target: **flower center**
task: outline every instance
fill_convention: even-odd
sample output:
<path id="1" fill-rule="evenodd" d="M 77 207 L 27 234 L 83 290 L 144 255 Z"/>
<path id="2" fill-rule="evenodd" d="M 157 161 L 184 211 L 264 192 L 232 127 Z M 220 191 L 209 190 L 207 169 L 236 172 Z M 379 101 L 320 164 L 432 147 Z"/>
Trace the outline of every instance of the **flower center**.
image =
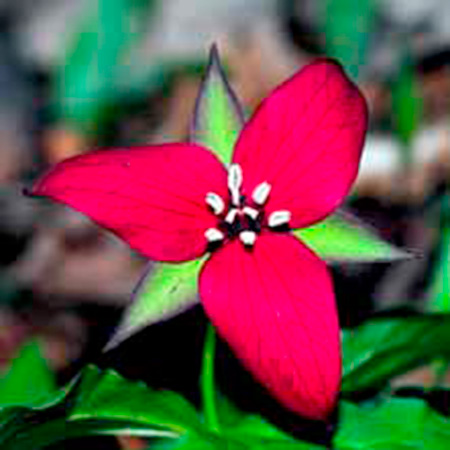
<path id="1" fill-rule="evenodd" d="M 238 238 L 246 248 L 252 248 L 259 234 L 264 227 L 277 231 L 288 231 L 291 217 L 290 211 L 282 210 L 273 212 L 266 218 L 264 207 L 268 200 L 271 190 L 271 186 L 266 180 L 257 185 L 249 198 L 242 194 L 241 189 L 243 181 L 243 175 L 241 167 L 237 164 L 231 164 L 228 173 L 228 179 L 229 201 L 227 202 L 217 194 L 211 191 L 206 194 L 205 201 L 210 211 L 218 217 L 218 223 L 216 228 L 210 228 L 205 231 L 205 236 L 209 244 L 209 249 L 213 250 L 222 244 L 224 240 Z"/>

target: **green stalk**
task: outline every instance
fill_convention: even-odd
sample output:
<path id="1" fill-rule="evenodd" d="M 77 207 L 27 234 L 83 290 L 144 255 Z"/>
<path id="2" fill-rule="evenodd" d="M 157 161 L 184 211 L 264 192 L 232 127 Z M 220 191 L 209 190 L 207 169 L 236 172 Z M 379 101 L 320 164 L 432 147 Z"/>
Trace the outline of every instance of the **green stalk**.
<path id="1" fill-rule="evenodd" d="M 205 422 L 208 428 L 212 431 L 219 432 L 219 423 L 216 406 L 215 383 L 214 371 L 216 343 L 216 336 L 214 327 L 209 323 L 207 327 L 203 351 L 203 357 L 201 373 L 201 392 Z"/>

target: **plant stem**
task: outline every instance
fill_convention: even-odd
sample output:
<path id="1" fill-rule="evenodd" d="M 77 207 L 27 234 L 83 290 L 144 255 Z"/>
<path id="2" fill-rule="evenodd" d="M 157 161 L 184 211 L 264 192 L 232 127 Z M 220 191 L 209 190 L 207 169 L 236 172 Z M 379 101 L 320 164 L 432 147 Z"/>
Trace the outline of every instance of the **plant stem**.
<path id="1" fill-rule="evenodd" d="M 216 336 L 214 327 L 209 323 L 208 323 L 205 337 L 201 375 L 201 391 L 204 416 L 207 427 L 212 431 L 219 431 L 219 422 L 216 408 L 216 404 L 214 372 L 216 341 Z"/>

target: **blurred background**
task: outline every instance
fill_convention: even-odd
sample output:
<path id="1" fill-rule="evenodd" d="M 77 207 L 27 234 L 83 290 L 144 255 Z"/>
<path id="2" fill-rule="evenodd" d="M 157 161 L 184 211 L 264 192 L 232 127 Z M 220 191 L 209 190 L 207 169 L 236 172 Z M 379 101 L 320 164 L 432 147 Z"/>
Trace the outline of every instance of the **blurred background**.
<path id="1" fill-rule="evenodd" d="M 216 41 L 232 85 L 248 113 L 281 81 L 319 55 L 337 57 L 363 91 L 370 105 L 371 121 L 358 180 L 346 207 L 370 225 L 379 235 L 399 246 L 412 250 L 421 256 L 404 262 L 333 266 L 342 325 L 354 326 L 371 315 L 391 310 L 442 311 L 449 310 L 450 214 L 450 2 L 443 0 L 228 0 L 213 2 L 204 0 L 0 0 L 0 370 L 5 371 L 23 344 L 34 338 L 61 383 L 68 380 L 82 364 L 99 356 L 147 262 L 117 239 L 73 211 L 22 195 L 22 190 L 54 162 L 99 147 L 186 140 L 197 91 L 205 69 L 209 46 Z M 184 348 L 167 339 L 167 334 L 193 335 L 185 355 L 192 355 L 200 344 L 204 322 L 200 312 L 191 311 L 167 330 L 146 331 L 134 340 L 140 344 L 139 356 L 119 350 L 108 360 L 131 376 L 142 376 L 143 371 L 155 373 L 155 368 L 142 359 L 142 346 L 154 353 L 155 341 L 181 356 Z M 199 355 L 182 361 L 193 368 L 193 375 L 174 387 L 183 389 L 196 379 Z M 175 377 L 172 362 L 160 378 L 161 385 L 173 388 Z"/>

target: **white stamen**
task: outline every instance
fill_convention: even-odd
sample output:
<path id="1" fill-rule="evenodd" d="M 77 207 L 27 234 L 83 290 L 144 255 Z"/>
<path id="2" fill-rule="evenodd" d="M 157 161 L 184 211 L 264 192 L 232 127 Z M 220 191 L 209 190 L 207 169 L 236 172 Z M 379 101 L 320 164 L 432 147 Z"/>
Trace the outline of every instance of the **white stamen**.
<path id="1" fill-rule="evenodd" d="M 268 226 L 271 227 L 277 227 L 283 225 L 288 224 L 291 218 L 291 212 L 286 210 L 279 210 L 281 211 L 276 211 L 270 214 L 269 218 L 268 219 Z"/>
<path id="2" fill-rule="evenodd" d="M 244 230 L 246 231 L 242 231 L 239 235 L 239 238 L 245 246 L 253 246 L 256 240 L 257 235 L 256 234 L 254 231 Z"/>
<path id="3" fill-rule="evenodd" d="M 241 167 L 237 164 L 231 164 L 229 168 L 228 177 L 228 187 L 231 194 L 231 199 L 234 206 L 239 206 L 240 200 L 240 189 L 243 180 L 243 176 Z"/>
<path id="4" fill-rule="evenodd" d="M 271 190 L 271 185 L 267 182 L 266 181 L 256 186 L 252 194 L 252 198 L 254 202 L 258 205 L 264 205 L 267 200 Z"/>
<path id="5" fill-rule="evenodd" d="M 218 242 L 223 240 L 225 236 L 224 237 L 224 233 L 219 230 L 215 228 L 210 228 L 206 230 L 204 234 L 206 238 L 209 242 Z"/>
<path id="6" fill-rule="evenodd" d="M 225 209 L 225 204 L 222 198 L 217 194 L 212 192 L 208 192 L 205 199 L 206 203 L 211 207 L 215 215 L 220 215 Z"/>
<path id="7" fill-rule="evenodd" d="M 248 216 L 254 220 L 256 220 L 259 214 L 259 211 L 254 208 L 247 206 L 246 205 L 243 209 L 243 213 Z"/>
<path id="8" fill-rule="evenodd" d="M 231 208 L 227 214 L 225 218 L 225 222 L 232 224 L 235 220 L 239 212 L 239 210 L 235 208 Z"/>

